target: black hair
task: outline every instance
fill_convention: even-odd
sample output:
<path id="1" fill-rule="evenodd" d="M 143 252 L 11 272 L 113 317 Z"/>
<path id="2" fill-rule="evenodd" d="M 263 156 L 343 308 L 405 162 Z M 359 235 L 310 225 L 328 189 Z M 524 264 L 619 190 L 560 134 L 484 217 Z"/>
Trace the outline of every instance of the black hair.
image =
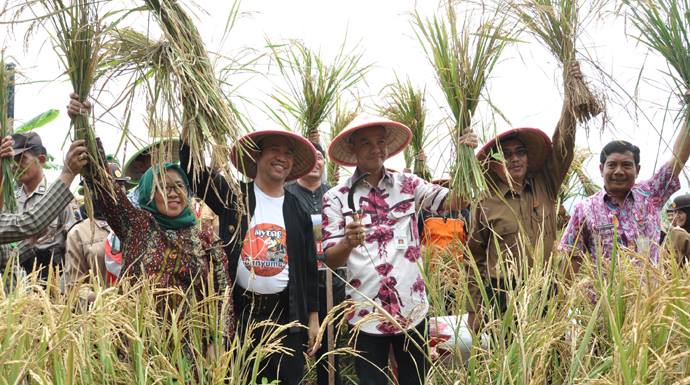
<path id="1" fill-rule="evenodd" d="M 317 143 L 312 143 L 317 151 L 325 158 L 325 153 L 321 145 Z"/>
<path id="2" fill-rule="evenodd" d="M 626 141 L 620 140 L 616 140 L 612 141 L 605 145 L 600 154 L 600 164 L 604 165 L 608 156 L 614 153 L 624 154 L 627 152 L 632 152 L 634 160 L 636 165 L 639 165 L 640 161 L 640 148 Z"/>

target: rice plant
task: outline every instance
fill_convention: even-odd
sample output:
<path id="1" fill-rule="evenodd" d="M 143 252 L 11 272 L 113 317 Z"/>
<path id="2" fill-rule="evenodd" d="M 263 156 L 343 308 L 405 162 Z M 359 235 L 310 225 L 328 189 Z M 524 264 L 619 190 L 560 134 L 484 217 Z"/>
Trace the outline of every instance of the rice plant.
<path id="1" fill-rule="evenodd" d="M 406 168 L 413 168 L 413 172 L 420 177 L 426 180 L 431 180 L 432 176 L 431 172 L 426 162 L 426 155 L 424 151 L 424 147 L 427 142 L 426 120 L 425 91 L 415 88 L 409 78 L 405 83 L 398 79 L 396 82 L 387 87 L 388 91 L 385 98 L 385 105 L 380 108 L 381 113 L 391 119 L 402 123 L 411 129 L 412 133 L 412 140 L 409 146 L 405 150 L 405 156 Z"/>
<path id="2" fill-rule="evenodd" d="M 56 50 L 72 86 L 73 91 L 81 101 L 86 101 L 97 78 L 98 69 L 100 65 L 105 26 L 101 24 L 101 20 L 99 16 L 99 4 L 89 0 L 72 0 L 68 3 L 58 0 L 38 0 L 28 4 L 31 11 L 38 15 L 36 22 L 45 29 L 53 41 Z M 73 140 L 85 140 L 86 146 L 88 150 L 89 162 L 82 171 L 83 176 L 95 177 L 97 181 L 105 186 L 105 191 L 112 191 L 112 182 L 107 176 L 104 159 L 100 156 L 97 144 L 95 131 L 87 114 L 80 114 L 71 120 Z M 88 214 L 93 214 L 92 191 L 85 185 L 84 195 Z"/>
<path id="3" fill-rule="evenodd" d="M 688 109 L 690 99 L 686 93 L 690 86 L 690 2 L 683 0 L 662 0 L 656 1 L 626 0 L 622 3 L 627 4 L 629 18 L 640 33 L 637 40 L 665 58 L 670 69 L 667 73 L 675 88 L 674 92 L 681 102 L 682 106 L 679 116 L 682 126 L 680 135 L 686 136 L 690 119 L 690 113 Z"/>
<path id="4" fill-rule="evenodd" d="M 337 136 L 356 116 L 359 112 L 359 107 L 353 110 L 350 110 L 341 103 L 336 103 L 335 112 L 330 125 L 329 139 L 331 140 Z M 337 186 L 339 179 L 339 167 L 335 162 L 329 161 L 327 163 L 327 181 L 330 186 Z"/>
<path id="5" fill-rule="evenodd" d="M 561 190 L 559 194 L 559 202 L 565 202 L 576 197 L 587 197 L 593 195 L 601 189 L 590 178 L 585 169 L 585 162 L 591 157 L 591 153 L 585 149 L 576 149 L 572 163 L 568 173 L 565 178 L 561 186 Z"/>
<path id="6" fill-rule="evenodd" d="M 209 291 L 202 299 L 175 288 L 164 288 L 153 285 L 150 281 L 131 279 L 120 282 L 115 286 L 104 290 L 93 276 L 88 287 L 95 294 L 92 302 L 80 298 L 79 291 L 84 285 L 77 285 L 62 295 L 58 289 L 59 277 L 53 270 L 47 289 L 37 283 L 35 274 L 20 281 L 13 291 L 0 290 L 0 384 L 177 384 L 257 384 L 263 381 L 257 377 L 265 356 L 285 351 L 281 344 L 282 332 L 295 324 L 275 325 L 267 323 L 253 323 L 248 330 L 264 327 L 269 331 L 252 338 L 251 334 L 224 336 L 220 333 L 224 321 L 221 306 L 232 306 L 226 300 L 230 294 Z"/>
<path id="7" fill-rule="evenodd" d="M 227 171 L 224 176 L 234 191 L 239 193 L 238 185 L 229 169 L 229 163 L 231 148 L 227 144 L 228 138 L 240 138 L 242 130 L 239 114 L 222 91 L 202 39 L 194 23 L 178 2 L 170 0 L 144 0 L 146 7 L 156 19 L 163 33 L 165 44 L 155 44 L 139 39 L 144 49 L 140 52 L 153 56 L 150 61 L 145 61 L 138 72 L 144 74 L 150 71 L 152 63 L 154 71 L 163 69 L 169 73 L 162 76 L 172 78 L 173 82 L 157 81 L 153 84 L 153 94 L 176 95 L 176 103 L 167 105 L 168 110 L 174 111 L 178 122 L 187 132 L 187 143 L 190 147 L 192 163 L 196 167 L 190 171 L 193 179 L 198 177 L 198 167 L 205 164 L 204 149 L 212 148 L 212 163 L 222 169 Z M 139 63 L 131 60 L 130 64 L 136 67 Z"/>
<path id="8" fill-rule="evenodd" d="M 13 133 L 12 124 L 12 120 L 9 112 L 11 100 L 10 94 L 14 79 L 14 70 L 5 63 L 4 52 L 0 52 L 0 139 L 12 134 Z M 15 212 L 17 208 L 14 189 L 14 176 L 12 170 L 12 165 L 13 159 L 0 159 L 0 208 L 4 208 L 7 212 Z"/>
<path id="9" fill-rule="evenodd" d="M 487 17 L 483 14 L 477 27 L 471 24 L 472 15 L 466 13 L 464 21 L 459 25 L 452 3 L 445 6 L 445 16 L 435 16 L 431 19 L 424 20 L 418 13 L 414 14 L 413 22 L 416 34 L 434 68 L 438 82 L 452 114 L 453 125 L 450 131 L 451 139 L 455 145 L 455 153 L 449 186 L 456 195 L 467 200 L 483 195 L 487 189 L 482 169 L 471 148 L 459 144 L 458 139 L 466 130 L 472 128 L 472 120 L 480 101 L 487 82 L 505 47 L 512 39 L 514 29 L 503 9 L 497 9 Z"/>
<path id="10" fill-rule="evenodd" d="M 273 57 L 281 74 L 287 82 L 287 89 L 278 91 L 272 98 L 280 107 L 284 111 L 297 122 L 298 127 L 294 127 L 274 112 L 272 114 L 285 127 L 290 130 L 298 129 L 301 134 L 310 139 L 318 137 L 319 126 L 326 120 L 333 111 L 339 97 L 363 79 L 370 66 L 362 64 L 362 54 L 346 54 L 344 43 L 331 63 L 327 63 L 320 54 L 308 48 L 302 42 L 294 41 L 285 46 L 268 43 Z"/>
<path id="11" fill-rule="evenodd" d="M 605 2 L 597 0 L 587 2 L 575 0 L 527 0 L 512 3 L 512 10 L 530 33 L 547 48 L 559 60 L 563 67 L 563 75 L 565 87 L 569 90 L 566 94 L 572 96 L 568 101 L 570 109 L 579 122 L 585 122 L 604 111 L 604 102 L 602 98 L 592 92 L 582 78 L 569 76 L 569 65 L 576 60 L 576 44 L 582 28 L 582 24 L 588 18 L 598 13 Z M 587 12 L 581 12 L 585 7 L 589 8 Z"/>

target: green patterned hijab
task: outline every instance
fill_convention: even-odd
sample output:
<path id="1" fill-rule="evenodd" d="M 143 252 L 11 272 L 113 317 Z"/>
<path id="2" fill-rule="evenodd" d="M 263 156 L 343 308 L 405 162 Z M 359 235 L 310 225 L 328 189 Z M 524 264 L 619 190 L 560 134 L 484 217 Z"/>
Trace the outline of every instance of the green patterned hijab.
<path id="1" fill-rule="evenodd" d="M 153 196 L 153 189 L 155 188 L 154 179 L 154 167 L 159 168 L 159 177 L 164 179 L 165 171 L 169 170 L 173 170 L 180 175 L 187 189 L 187 196 L 191 197 L 191 192 L 186 174 L 180 166 L 170 163 L 166 163 L 161 166 L 152 166 L 144 173 L 139 182 L 138 189 L 138 201 L 140 208 L 150 212 L 163 230 L 175 230 L 182 229 L 194 226 L 196 222 L 195 217 L 188 206 L 176 217 L 165 216 L 158 211 Z"/>

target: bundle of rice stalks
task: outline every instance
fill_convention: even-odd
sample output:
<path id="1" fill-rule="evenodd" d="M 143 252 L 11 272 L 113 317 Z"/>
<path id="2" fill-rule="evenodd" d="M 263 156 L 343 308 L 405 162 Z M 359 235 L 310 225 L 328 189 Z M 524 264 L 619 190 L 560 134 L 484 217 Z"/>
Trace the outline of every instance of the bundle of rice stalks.
<path id="1" fill-rule="evenodd" d="M 38 19 L 55 42 L 55 46 L 72 86 L 73 90 L 81 101 L 87 100 L 97 76 L 97 70 L 100 65 L 104 26 L 101 25 L 98 12 L 98 4 L 88 0 L 72 0 L 68 5 L 60 0 L 39 0 L 31 7 L 40 6 L 47 14 Z M 112 190 L 112 184 L 106 170 L 104 161 L 99 154 L 96 139 L 96 134 L 92 126 L 89 116 L 80 115 L 72 119 L 73 139 L 78 140 L 82 139 L 86 141 L 90 161 L 81 173 L 95 178 L 96 183 L 100 183 L 107 187 L 106 191 Z M 91 214 L 93 209 L 90 189 L 85 185 L 85 202 L 87 202 L 87 211 Z"/>
<path id="2" fill-rule="evenodd" d="M 0 139 L 12 134 L 12 117 L 10 114 L 10 109 L 13 102 L 11 99 L 12 90 L 14 85 L 14 67 L 6 64 L 4 58 L 4 51 L 0 55 Z M 0 159 L 0 208 L 4 208 L 7 212 L 15 212 L 17 207 L 15 197 L 13 182 L 14 178 L 12 170 L 12 159 Z"/>
<path id="3" fill-rule="evenodd" d="M 320 54 L 309 49 L 303 43 L 295 41 L 286 46 L 278 46 L 268 43 L 272 50 L 273 57 L 277 64 L 280 72 L 287 81 L 287 90 L 279 90 L 277 95 L 271 96 L 287 114 L 297 121 L 301 134 L 314 142 L 319 138 L 319 126 L 324 122 L 334 109 L 338 98 L 362 79 L 371 65 L 360 65 L 362 54 L 345 55 L 345 44 L 343 44 L 332 63 L 326 64 Z M 271 112 L 281 124 L 290 130 L 294 129 L 291 125 L 274 112 Z"/>
<path id="4" fill-rule="evenodd" d="M 669 75 L 676 87 L 675 91 L 684 106 L 682 112 L 684 127 L 688 120 L 688 99 L 684 96 L 690 85 L 690 2 L 682 0 L 657 0 L 653 1 L 635 0 L 625 0 L 624 3 L 628 6 L 630 19 L 640 33 L 638 40 L 645 45 L 665 58 L 668 64 L 675 72 L 669 71 Z"/>
<path id="5" fill-rule="evenodd" d="M 597 13 L 604 3 L 602 0 L 588 1 L 589 12 L 581 19 L 579 13 L 583 6 L 584 2 L 577 0 L 525 0 L 512 4 L 512 10 L 523 23 L 532 35 L 550 50 L 550 52 L 563 64 L 563 74 L 565 86 L 570 92 L 569 106 L 575 117 L 581 122 L 585 122 L 604 111 L 604 102 L 602 98 L 592 93 L 582 78 L 568 76 L 569 64 L 576 60 L 576 43 L 584 19 Z"/>
<path id="6" fill-rule="evenodd" d="M 426 163 L 426 155 L 424 151 L 424 147 L 427 141 L 427 136 L 425 130 L 426 111 L 425 102 L 425 91 L 415 88 L 409 79 L 403 83 L 398 79 L 395 83 L 389 86 L 389 91 L 385 99 L 386 105 L 380 109 L 382 114 L 395 121 L 401 122 L 410 128 L 412 132 L 412 140 L 410 144 L 405 150 L 405 159 L 407 168 L 411 168 L 413 160 L 414 164 L 413 172 L 420 177 L 426 180 L 432 180 L 432 175 Z"/>
<path id="7" fill-rule="evenodd" d="M 337 136 L 356 116 L 359 112 L 359 108 L 353 110 L 349 110 L 337 102 L 335 109 L 335 113 L 330 125 L 329 137 L 331 140 Z M 334 186 L 338 184 L 339 178 L 339 167 L 335 162 L 329 161 L 327 163 L 327 181 L 330 186 Z"/>
<path id="8" fill-rule="evenodd" d="M 415 32 L 436 72 L 437 79 L 452 113 L 454 121 L 450 136 L 455 145 L 455 157 L 451 171 L 450 189 L 458 196 L 467 200 L 483 195 L 487 188 L 480 165 L 475 156 L 473 149 L 459 144 L 458 139 L 461 134 L 472 126 L 472 119 L 481 98 L 482 91 L 506 44 L 511 41 L 513 32 L 504 11 L 498 10 L 489 18 L 482 17 L 479 25 L 475 30 L 470 27 L 471 15 L 467 15 L 462 25 L 458 26 L 455 11 L 450 3 L 446 9 L 446 18 L 436 16 L 431 20 L 423 20 L 419 14 L 415 14 L 414 23 L 416 27 Z"/>
<path id="9" fill-rule="evenodd" d="M 238 113 L 222 91 L 202 39 L 193 22 L 176 0 L 145 0 L 145 5 L 157 19 L 163 32 L 165 43 L 156 43 L 138 38 L 140 49 L 137 56 L 131 56 L 130 65 L 139 66 L 139 73 L 143 74 L 150 73 L 151 69 L 158 71 L 161 80 L 154 82 L 153 95 L 166 95 L 168 111 L 173 111 L 180 123 L 188 132 L 187 142 L 191 150 L 191 157 L 195 168 L 191 170 L 192 178 L 198 178 L 198 167 L 205 164 L 204 149 L 213 147 L 212 162 L 228 172 L 224 173 L 227 181 L 239 193 L 236 181 L 229 170 L 230 148 L 227 144 L 227 138 L 239 138 L 242 132 Z M 136 57 L 149 59 L 136 63 Z M 171 95 L 175 95 L 177 100 L 173 104 Z M 169 82 L 161 81 L 166 78 L 174 80 Z"/>

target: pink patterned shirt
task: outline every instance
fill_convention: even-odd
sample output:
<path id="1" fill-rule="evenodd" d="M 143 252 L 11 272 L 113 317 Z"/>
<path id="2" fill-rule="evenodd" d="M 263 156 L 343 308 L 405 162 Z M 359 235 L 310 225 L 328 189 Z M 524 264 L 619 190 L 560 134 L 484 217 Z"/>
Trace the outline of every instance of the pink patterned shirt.
<path id="1" fill-rule="evenodd" d="M 560 250 L 568 252 L 575 248 L 582 253 L 588 253 L 594 258 L 600 255 L 610 258 L 613 248 L 615 227 L 617 231 L 619 247 L 645 254 L 655 263 L 658 261 L 661 226 L 661 212 L 663 205 L 680 186 L 679 177 L 673 177 L 671 164 L 665 164 L 648 180 L 635 185 L 625 200 L 623 207 L 616 205 L 603 190 L 576 204 L 573 214 L 561 240 Z"/>
<path id="2" fill-rule="evenodd" d="M 357 186 L 354 195 L 355 209 L 363 211 L 362 222 L 365 227 L 365 242 L 353 250 L 347 261 L 348 275 L 347 296 L 357 304 L 347 317 L 351 325 L 365 318 L 361 325 L 361 330 L 370 334 L 386 335 L 395 334 L 416 326 L 425 318 L 428 308 L 425 286 L 420 269 L 420 239 L 417 228 L 417 212 L 423 208 L 436 213 L 442 205 L 449 190 L 432 184 L 412 174 L 386 171 L 376 188 L 363 181 Z M 327 249 L 337 244 L 344 235 L 344 228 L 351 212 L 347 204 L 347 198 L 353 179 L 349 178 L 325 194 L 323 199 L 322 218 L 323 250 Z M 396 322 L 402 326 L 402 330 L 396 326 Z"/>

